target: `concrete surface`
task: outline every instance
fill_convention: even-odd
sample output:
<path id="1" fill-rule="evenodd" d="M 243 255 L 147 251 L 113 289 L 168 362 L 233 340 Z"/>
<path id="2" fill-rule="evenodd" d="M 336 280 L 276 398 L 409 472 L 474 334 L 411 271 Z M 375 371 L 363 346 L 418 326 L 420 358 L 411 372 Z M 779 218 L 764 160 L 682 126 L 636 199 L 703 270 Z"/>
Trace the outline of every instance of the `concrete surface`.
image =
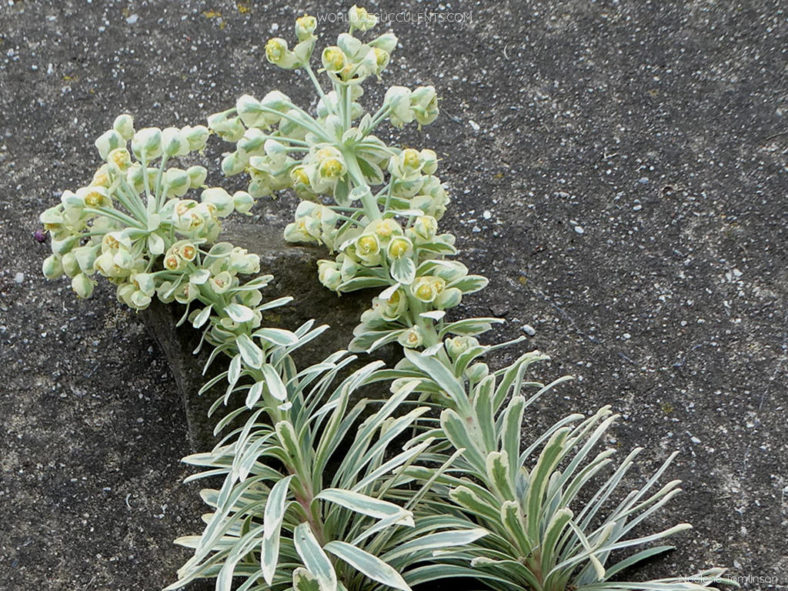
<path id="1" fill-rule="evenodd" d="M 714 564 L 729 564 L 748 590 L 788 586 L 785 410 L 786 306 L 786 11 L 777 0 L 454 2 L 443 4 L 420 2 L 368 4 L 400 17 L 392 26 L 403 42 L 384 82 L 435 85 L 442 99 L 442 117 L 422 134 L 407 130 L 401 143 L 436 148 L 455 200 L 443 225 L 458 235 L 465 263 L 492 279 L 485 295 L 468 301 L 468 311 L 507 317 L 502 336 L 535 332 L 528 345 L 550 352 L 556 361 L 540 370 L 545 380 L 571 371 L 583 378 L 546 401 L 536 426 L 561 413 L 611 403 L 624 415 L 614 434 L 622 449 L 645 444 L 650 466 L 676 448 L 682 452 L 670 476 L 684 478 L 686 491 L 654 524 L 691 520 L 697 529 L 680 537 L 678 551 L 632 576 L 684 574 Z M 76 301 L 65 282 L 46 283 L 38 269 L 49 248 L 32 240 L 38 213 L 55 202 L 60 191 L 86 183 L 97 163 L 92 142 L 122 110 L 134 112 L 140 125 L 191 123 L 228 106 L 244 91 L 261 95 L 273 87 L 308 101 L 305 80 L 266 65 L 261 49 L 271 33 L 290 35 L 292 19 L 304 10 L 328 16 L 347 3 L 306 1 L 295 3 L 207 1 L 1 0 L 0 19 L 0 447 L 3 453 L 0 486 L 0 589 L 158 589 L 170 582 L 187 553 L 171 545 L 173 537 L 199 529 L 197 486 L 178 484 L 188 472 L 178 461 L 188 450 L 184 420 L 172 377 L 138 317 L 116 304 L 105 285 L 88 302 Z M 293 213 L 292 199 L 260 205 L 259 222 L 281 228 Z M 471 14 L 461 22 L 417 20 L 424 11 Z M 327 27 L 325 39 L 339 31 L 338 24 Z"/>

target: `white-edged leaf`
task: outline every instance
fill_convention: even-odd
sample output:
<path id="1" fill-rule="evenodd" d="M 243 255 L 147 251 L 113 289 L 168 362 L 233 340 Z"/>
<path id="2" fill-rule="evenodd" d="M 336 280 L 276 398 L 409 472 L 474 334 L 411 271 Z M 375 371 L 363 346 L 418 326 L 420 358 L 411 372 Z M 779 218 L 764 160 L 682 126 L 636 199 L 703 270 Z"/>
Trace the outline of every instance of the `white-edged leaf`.
<path id="1" fill-rule="evenodd" d="M 485 277 L 477 275 L 466 275 L 466 276 L 449 283 L 447 287 L 454 287 L 460 289 L 465 294 L 473 293 L 482 289 L 488 285 L 488 281 Z"/>
<path id="2" fill-rule="evenodd" d="M 232 583 L 238 563 L 258 545 L 263 526 L 257 526 L 236 540 L 234 544 L 229 549 L 229 553 L 224 560 L 222 567 L 217 577 L 216 584 L 217 591 L 232 591 Z"/>
<path id="3" fill-rule="evenodd" d="M 464 335 L 468 335 L 472 336 L 480 334 L 490 330 L 493 324 L 500 324 L 504 322 L 503 319 L 488 317 L 481 318 L 470 318 L 451 323 L 443 327 L 438 335 L 442 337 L 447 334 Z"/>
<path id="4" fill-rule="evenodd" d="M 444 317 L 446 313 L 444 310 L 434 310 L 430 311 L 424 312 L 420 314 L 420 317 L 431 319 L 436 321 L 440 321 Z"/>
<path id="5" fill-rule="evenodd" d="M 278 561 L 281 526 L 285 515 L 287 492 L 292 475 L 277 482 L 273 487 L 267 499 L 264 514 L 264 531 L 261 549 L 261 568 L 265 581 L 271 586 Z"/>
<path id="6" fill-rule="evenodd" d="M 446 531 L 423 536 L 399 545 L 391 551 L 384 555 L 389 561 L 394 558 L 428 550 L 434 550 L 470 544 L 490 533 L 486 530 L 481 528 L 472 528 L 474 529 Z"/>
<path id="7" fill-rule="evenodd" d="M 433 356 L 437 354 L 441 350 L 443 346 L 443 342 L 441 341 L 423 350 L 422 354 L 426 356 Z"/>
<path id="8" fill-rule="evenodd" d="M 414 281 L 416 274 L 416 267 L 414 261 L 408 257 L 403 257 L 392 261 L 390 268 L 390 275 L 394 280 L 403 285 L 409 285 Z"/>
<path id="9" fill-rule="evenodd" d="M 201 310 L 195 317 L 192 324 L 195 329 L 199 329 L 209 320 L 212 309 L 212 305 L 209 305 Z"/>
<path id="10" fill-rule="evenodd" d="M 257 382 L 249 389 L 245 403 L 245 406 L 250 409 L 255 405 L 262 395 L 264 382 Z"/>
<path id="11" fill-rule="evenodd" d="M 189 282 L 195 285 L 201 285 L 210 279 L 211 274 L 208 269 L 198 269 L 189 274 Z"/>
<path id="12" fill-rule="evenodd" d="M 287 346 L 292 345 L 298 342 L 298 337 L 290 331 L 282 329 L 270 328 L 263 328 L 256 331 L 253 336 L 261 338 L 267 341 L 280 346 Z"/>
<path id="13" fill-rule="evenodd" d="M 148 248 L 151 254 L 158 255 L 163 254 L 165 250 L 165 245 L 164 241 L 161 236 L 154 232 L 148 236 Z"/>
<path id="14" fill-rule="evenodd" d="M 426 375 L 430 377 L 453 401 L 459 412 L 466 416 L 470 414 L 470 402 L 463 385 L 443 363 L 435 358 L 423 355 L 411 350 L 406 349 L 404 352 L 407 359 Z"/>
<path id="15" fill-rule="evenodd" d="M 333 566 L 324 551 L 320 546 L 307 523 L 301 523 L 295 528 L 293 537 L 296 550 L 307 570 L 317 579 L 319 587 L 321 591 L 337 591 L 337 578 Z"/>
<path id="16" fill-rule="evenodd" d="M 161 215 L 157 213 L 152 213 L 147 216 L 147 228 L 149 232 L 154 232 L 160 227 L 161 223 Z"/>
<path id="17" fill-rule="evenodd" d="M 350 201 L 358 201 L 371 196 L 371 189 L 367 186 L 356 186 L 350 191 L 349 196 Z"/>
<path id="18" fill-rule="evenodd" d="M 338 291 L 345 293 L 346 292 L 354 291 L 368 288 L 384 286 L 385 285 L 389 285 L 390 280 L 388 277 L 384 278 L 380 277 L 356 277 L 343 282 L 339 286 Z"/>
<path id="19" fill-rule="evenodd" d="M 263 311 L 268 310 L 274 308 L 283 306 L 289 303 L 293 300 L 293 296 L 284 296 L 260 305 L 257 308 L 258 310 Z"/>
<path id="20" fill-rule="evenodd" d="M 262 366 L 261 370 L 264 376 L 266 384 L 273 397 L 283 402 L 287 400 L 287 391 L 286 387 L 278 373 L 271 365 L 267 364 Z"/>
<path id="21" fill-rule="evenodd" d="M 396 210 L 394 213 L 397 215 L 413 217 L 418 217 L 424 215 L 424 211 L 420 209 L 403 209 L 401 210 Z"/>
<path id="22" fill-rule="evenodd" d="M 410 588 L 400 574 L 391 566 L 375 556 L 350 544 L 340 541 L 333 541 L 326 544 L 325 549 L 344 561 L 371 579 L 388 586 L 405 591 L 410 591 Z"/>
<path id="23" fill-rule="evenodd" d="M 319 591 L 319 585 L 316 578 L 310 574 L 307 570 L 302 567 L 298 567 L 293 572 L 293 587 L 294 591 Z"/>
<path id="24" fill-rule="evenodd" d="M 233 244 L 226 242 L 220 242 L 213 245 L 209 251 L 209 256 L 215 257 L 220 258 L 218 257 L 228 256 L 232 251 L 234 247 Z"/>
<path id="25" fill-rule="evenodd" d="M 240 323 L 246 322 L 254 319 L 254 313 L 249 307 L 235 303 L 231 303 L 225 307 L 225 312 L 231 320 Z"/>
<path id="26" fill-rule="evenodd" d="M 243 333 L 236 338 L 236 344 L 241 355 L 245 363 L 249 366 L 258 369 L 262 366 L 264 359 L 264 355 L 262 349 L 259 348 L 247 334 Z"/>
<path id="27" fill-rule="evenodd" d="M 388 301 L 391 297 L 397 290 L 400 286 L 398 282 L 390 286 L 382 292 L 378 296 L 381 300 Z"/>
<path id="28" fill-rule="evenodd" d="M 413 526 L 414 522 L 411 512 L 399 506 L 389 502 L 380 500 L 357 492 L 343 489 L 330 488 L 320 492 L 315 498 L 325 500 L 359 513 L 380 519 L 401 515 L 402 519 L 397 522 L 406 525 Z"/>
<path id="29" fill-rule="evenodd" d="M 229 366 L 228 375 L 228 382 L 233 385 L 238 381 L 242 368 L 241 359 L 240 355 L 235 355 L 232 359 Z"/>

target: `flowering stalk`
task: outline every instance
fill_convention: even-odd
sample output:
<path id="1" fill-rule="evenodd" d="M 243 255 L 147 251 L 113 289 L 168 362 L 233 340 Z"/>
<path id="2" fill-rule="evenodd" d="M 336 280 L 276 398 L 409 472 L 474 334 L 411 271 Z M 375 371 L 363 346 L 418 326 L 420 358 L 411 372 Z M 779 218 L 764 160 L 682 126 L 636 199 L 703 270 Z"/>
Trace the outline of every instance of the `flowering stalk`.
<path id="1" fill-rule="evenodd" d="M 402 149 L 385 145 L 373 132 L 385 119 L 397 128 L 415 121 L 419 126 L 431 123 L 439 114 L 434 87 L 426 86 L 412 90 L 396 86 L 387 90 L 383 104 L 372 116 L 357 102 L 363 95 L 362 83 L 372 75 L 381 76 L 398 41 L 392 33 L 384 33 L 365 43 L 352 34 L 373 29 L 376 18 L 358 7 L 351 9 L 350 32 L 339 35 L 336 45 L 323 49 L 321 61 L 332 90 L 324 93 L 308 62 L 315 43 L 315 19 L 306 15 L 296 21 L 297 48 L 291 52 L 282 38 L 270 39 L 266 47 L 268 60 L 281 67 L 306 69 L 320 96 L 315 115 L 309 115 L 276 90 L 269 93 L 261 100 L 245 95 L 238 100 L 235 108 L 210 117 L 208 125 L 237 148 L 223 160 L 223 170 L 230 175 L 246 172 L 250 175 L 249 192 L 258 197 L 289 188 L 304 199 L 296 211 L 296 219 L 284 230 L 287 241 L 324 243 L 337 257 L 319 262 L 320 281 L 335 292 L 346 292 L 371 287 L 386 287 L 364 316 L 349 349 L 368 352 L 397 339 L 406 348 L 433 350 L 445 357 L 438 349 L 445 334 L 474 335 L 496 321 L 485 319 L 460 325 L 444 322 L 445 311 L 459 304 L 463 296 L 483 288 L 487 282 L 483 277 L 468 274 L 466 266 L 444 258 L 456 253 L 452 234 L 439 234 L 437 221 L 443 214 L 449 198 L 437 175 L 437 155 L 431 150 Z M 321 197 L 330 196 L 334 203 L 325 204 Z"/>

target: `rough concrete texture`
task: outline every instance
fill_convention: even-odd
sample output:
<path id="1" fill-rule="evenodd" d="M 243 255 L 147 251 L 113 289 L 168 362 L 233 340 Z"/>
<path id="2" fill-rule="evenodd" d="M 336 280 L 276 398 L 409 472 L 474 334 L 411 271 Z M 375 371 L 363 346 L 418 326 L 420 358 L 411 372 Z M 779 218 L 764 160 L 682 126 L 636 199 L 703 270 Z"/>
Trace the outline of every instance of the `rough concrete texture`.
<path id="1" fill-rule="evenodd" d="M 623 416 L 614 436 L 623 449 L 644 444 L 647 468 L 677 448 L 681 453 L 669 475 L 683 479 L 685 491 L 654 524 L 691 520 L 697 529 L 678 538 L 679 550 L 648 567 L 653 577 L 726 563 L 750 590 L 788 586 L 785 411 L 786 307 L 786 165 L 785 12 L 777 0 L 465 2 L 381 2 L 371 7 L 406 16 L 392 26 L 403 41 L 384 82 L 412 85 L 432 82 L 442 97 L 442 116 L 432 127 L 399 135 L 405 144 L 436 148 L 455 201 L 443 224 L 458 235 L 464 262 L 492 279 L 486 294 L 469 299 L 466 311 L 506 316 L 504 336 L 535 332 L 526 346 L 547 350 L 556 360 L 540 369 L 545 380 L 570 371 L 582 378 L 544 402 L 536 426 L 563 412 L 612 404 Z M 147 1 L 3 0 L 0 10 L 0 337 L 2 482 L 0 486 L 0 589 L 157 589 L 170 582 L 187 553 L 171 545 L 174 536 L 199 530 L 197 487 L 178 484 L 188 472 L 178 461 L 188 451 L 185 423 L 173 380 L 137 316 L 119 306 L 105 286 L 88 302 L 76 301 L 65 282 L 46 283 L 38 270 L 48 248 L 31 240 L 38 212 L 55 202 L 60 191 L 86 183 L 98 161 L 92 143 L 120 111 L 136 112 L 140 126 L 196 122 L 248 91 L 260 96 L 273 87 L 308 101 L 305 78 L 266 66 L 261 48 L 272 32 L 290 37 L 292 18 L 305 9 L 324 16 L 348 5 L 337 2 L 232 2 L 228 0 Z M 266 227 L 282 227 L 294 210 L 292 199 L 260 204 L 255 218 Z M 466 22 L 416 22 L 423 11 L 472 13 Z M 222 146 L 213 143 L 209 158 L 215 161 Z M 325 27 L 329 40 L 341 26 Z"/>

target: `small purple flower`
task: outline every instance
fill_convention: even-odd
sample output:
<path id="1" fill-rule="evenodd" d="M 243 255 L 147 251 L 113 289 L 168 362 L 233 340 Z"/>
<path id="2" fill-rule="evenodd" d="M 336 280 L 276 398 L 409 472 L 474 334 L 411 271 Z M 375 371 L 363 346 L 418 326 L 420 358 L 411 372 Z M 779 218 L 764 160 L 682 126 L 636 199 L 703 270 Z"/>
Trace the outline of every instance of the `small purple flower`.
<path id="1" fill-rule="evenodd" d="M 38 243 L 42 243 L 46 241 L 46 233 L 45 231 L 41 229 L 37 229 L 34 233 L 34 238 Z"/>

